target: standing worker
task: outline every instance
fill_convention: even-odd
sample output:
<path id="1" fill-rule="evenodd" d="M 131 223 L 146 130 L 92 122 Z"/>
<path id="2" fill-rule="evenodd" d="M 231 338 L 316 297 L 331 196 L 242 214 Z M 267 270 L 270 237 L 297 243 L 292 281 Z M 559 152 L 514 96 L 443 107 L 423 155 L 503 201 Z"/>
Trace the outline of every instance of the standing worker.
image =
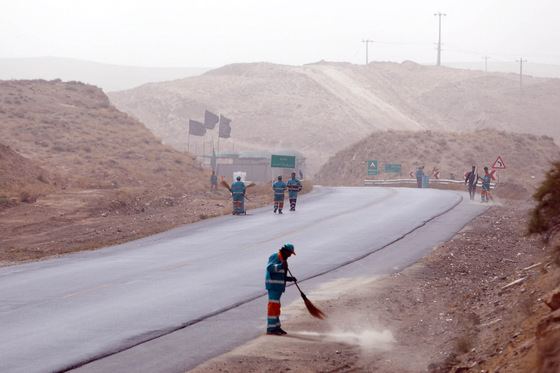
<path id="1" fill-rule="evenodd" d="M 476 166 L 472 166 L 472 171 L 467 174 L 465 178 L 465 186 L 468 182 L 468 187 L 470 198 L 470 200 L 474 200 L 476 192 L 476 185 L 478 181 L 479 177 L 476 171 Z"/>
<path id="2" fill-rule="evenodd" d="M 287 188 L 287 184 L 282 181 L 282 175 L 279 175 L 277 181 L 273 183 L 272 188 L 274 191 L 274 213 L 279 212 L 277 213 L 282 214 L 282 211 L 284 203 L 284 192 Z"/>
<path id="3" fill-rule="evenodd" d="M 422 188 L 423 180 L 424 175 L 425 175 L 423 171 L 424 167 L 425 166 L 420 166 L 416 172 L 415 173 L 416 178 L 417 180 L 417 184 L 418 188 Z"/>
<path id="4" fill-rule="evenodd" d="M 210 177 L 210 191 L 213 192 L 217 192 L 218 185 L 217 184 L 217 176 L 215 173 L 215 171 L 212 171 L 212 173 Z"/>
<path id="5" fill-rule="evenodd" d="M 280 299 L 285 289 L 287 281 L 295 282 L 297 279 L 293 277 L 287 276 L 288 268 L 287 260 L 292 254 L 296 255 L 292 244 L 286 243 L 280 250 L 269 257 L 266 269 L 266 275 L 265 286 L 268 291 L 267 331 L 267 334 L 276 335 L 283 335 L 288 333 L 281 329 L 281 325 L 279 317 L 281 313 L 281 308 Z"/>
<path id="6" fill-rule="evenodd" d="M 484 167 L 485 174 L 482 178 L 482 183 L 481 190 L 482 188 L 481 195 L 481 202 L 489 202 L 489 197 L 493 202 L 493 198 L 490 192 L 490 187 L 491 177 L 488 171 L 488 167 Z"/>
<path id="7" fill-rule="evenodd" d="M 233 208 L 232 215 L 238 215 L 244 213 L 243 205 L 244 195 L 245 197 L 246 188 L 245 184 L 241 181 L 241 177 L 237 176 L 236 181 L 231 185 L 231 189 L 233 204 Z"/>
<path id="8" fill-rule="evenodd" d="M 295 211 L 296 202 L 297 200 L 297 196 L 298 192 L 302 190 L 302 185 L 299 179 L 296 178 L 296 176 L 295 172 L 291 172 L 291 178 L 288 180 L 287 185 L 288 191 L 289 193 L 290 211 Z"/>

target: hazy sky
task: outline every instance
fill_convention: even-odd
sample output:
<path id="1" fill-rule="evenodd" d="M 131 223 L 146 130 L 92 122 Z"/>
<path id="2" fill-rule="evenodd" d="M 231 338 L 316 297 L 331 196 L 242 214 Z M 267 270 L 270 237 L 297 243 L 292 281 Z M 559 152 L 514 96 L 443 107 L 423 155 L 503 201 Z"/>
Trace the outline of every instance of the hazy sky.
<path id="1" fill-rule="evenodd" d="M 300 65 L 323 60 L 364 64 L 366 59 L 366 43 L 362 41 L 368 39 L 369 61 L 412 61 L 431 64 L 436 62 L 439 18 L 435 13 L 442 12 L 442 62 L 482 61 L 486 55 L 490 61 L 515 61 L 521 59 L 534 63 L 560 64 L 560 0 L 285 0 L 281 1 L 255 0 L 0 0 L 0 58 L 37 57 L 66 57 L 122 65 L 165 67 L 204 67 L 213 68 L 237 62 L 268 62 L 292 65 Z"/>

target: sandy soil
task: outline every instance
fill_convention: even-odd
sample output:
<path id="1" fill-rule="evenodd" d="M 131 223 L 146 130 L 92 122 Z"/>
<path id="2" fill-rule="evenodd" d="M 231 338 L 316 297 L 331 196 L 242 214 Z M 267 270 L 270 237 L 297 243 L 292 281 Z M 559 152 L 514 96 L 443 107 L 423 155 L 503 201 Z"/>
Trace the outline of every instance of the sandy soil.
<path id="1" fill-rule="evenodd" d="M 430 255 L 400 273 L 379 279 L 369 278 L 350 279 L 327 284 L 319 291 L 307 295 L 329 317 L 325 320 L 314 319 L 308 314 L 302 300 L 283 308 L 283 328 L 288 332 L 288 336 L 262 336 L 196 368 L 190 373 L 231 372 L 460 372 L 535 372 L 534 326 L 530 320 L 549 311 L 539 300 L 544 296 L 539 278 L 545 273 L 554 277 L 549 283 L 558 283 L 558 275 L 548 271 L 552 264 L 544 261 L 545 250 L 538 237 L 524 237 L 526 213 L 530 203 L 518 201 L 502 201 L 469 224 L 450 241 L 439 245 Z M 524 280 L 508 286 L 519 278 Z"/>

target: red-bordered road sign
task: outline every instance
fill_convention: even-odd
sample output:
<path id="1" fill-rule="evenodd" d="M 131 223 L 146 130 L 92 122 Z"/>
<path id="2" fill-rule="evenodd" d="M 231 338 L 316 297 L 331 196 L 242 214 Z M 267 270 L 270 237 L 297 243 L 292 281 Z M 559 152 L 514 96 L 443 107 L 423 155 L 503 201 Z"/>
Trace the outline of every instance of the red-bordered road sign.
<path id="1" fill-rule="evenodd" d="M 501 158 L 501 156 L 498 156 L 498 157 L 494 163 L 492 167 L 494 169 L 506 169 L 506 165 L 505 164 Z"/>

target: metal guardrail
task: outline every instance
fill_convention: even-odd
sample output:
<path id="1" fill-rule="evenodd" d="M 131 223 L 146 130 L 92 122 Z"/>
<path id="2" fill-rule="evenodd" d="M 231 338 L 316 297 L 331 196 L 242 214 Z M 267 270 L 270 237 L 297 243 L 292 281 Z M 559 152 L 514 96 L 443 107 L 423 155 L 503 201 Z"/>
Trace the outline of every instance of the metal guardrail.
<path id="1" fill-rule="evenodd" d="M 380 180 L 364 179 L 364 185 L 378 185 L 401 184 L 411 184 L 417 187 L 417 183 L 416 179 L 394 179 Z M 442 184 L 440 185 L 453 184 L 463 184 L 464 186 L 464 181 L 460 180 L 442 179 L 430 179 L 428 183 Z M 498 183 L 495 182 L 490 182 L 490 189 L 495 189 Z M 477 186 L 481 186 L 481 180 L 477 181 Z"/>

